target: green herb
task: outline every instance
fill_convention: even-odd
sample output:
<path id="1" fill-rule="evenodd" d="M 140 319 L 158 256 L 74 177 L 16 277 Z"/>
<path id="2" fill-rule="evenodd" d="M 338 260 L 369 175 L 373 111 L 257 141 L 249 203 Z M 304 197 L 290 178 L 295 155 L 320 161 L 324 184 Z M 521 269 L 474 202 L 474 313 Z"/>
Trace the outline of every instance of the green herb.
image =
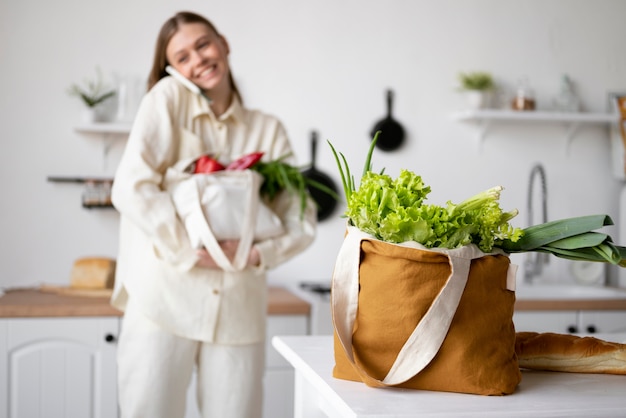
<path id="1" fill-rule="evenodd" d="M 278 193 L 284 190 L 299 194 L 300 202 L 301 216 L 303 216 L 307 205 L 308 191 L 308 187 L 313 187 L 338 199 L 337 194 L 330 188 L 322 184 L 303 175 L 300 168 L 283 162 L 290 155 L 285 155 L 275 160 L 267 162 L 260 161 L 253 165 L 250 169 L 257 171 L 264 177 L 264 181 L 261 187 L 261 195 L 273 200 Z"/>
<path id="2" fill-rule="evenodd" d="M 102 80 L 101 70 L 96 67 L 96 78 L 93 80 L 85 80 L 84 85 L 72 84 L 67 93 L 81 98 L 88 107 L 94 107 L 115 95 L 115 90 L 107 89 Z"/>
<path id="3" fill-rule="evenodd" d="M 472 72 L 468 73 L 460 73 L 458 77 L 461 84 L 461 90 L 489 90 L 494 88 L 494 82 L 492 77 L 490 73 L 484 72 Z"/>

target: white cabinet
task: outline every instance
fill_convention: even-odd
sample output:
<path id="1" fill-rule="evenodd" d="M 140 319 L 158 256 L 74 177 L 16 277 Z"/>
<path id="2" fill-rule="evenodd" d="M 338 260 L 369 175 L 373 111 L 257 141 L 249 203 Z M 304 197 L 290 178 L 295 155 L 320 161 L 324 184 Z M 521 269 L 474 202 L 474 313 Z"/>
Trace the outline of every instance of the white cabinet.
<path id="1" fill-rule="evenodd" d="M 580 311 L 580 332 L 587 333 L 622 333 L 626 332 L 626 311 Z"/>
<path id="2" fill-rule="evenodd" d="M 577 332 L 578 322 L 578 311 L 515 311 L 513 318 L 516 331 L 550 332 L 565 333 L 572 333 Z"/>
<path id="3" fill-rule="evenodd" d="M 278 335 L 307 335 L 309 327 L 309 315 L 269 315 L 268 320 L 266 338 L 266 366 L 263 389 L 264 393 L 263 418 L 292 418 L 294 409 L 294 392 L 293 388 L 294 372 L 292 367 L 275 349 L 271 344 L 272 337 Z M 187 393 L 187 410 L 185 418 L 200 418 L 195 397 L 196 386 L 195 374 Z"/>
<path id="4" fill-rule="evenodd" d="M 294 409 L 294 393 L 293 389 L 294 375 L 293 367 L 278 353 L 271 343 L 273 337 L 277 335 L 307 335 L 309 330 L 309 317 L 304 315 L 273 315 L 269 317 L 266 339 L 266 369 L 264 381 L 264 405 L 263 418 L 292 418 Z"/>
<path id="5" fill-rule="evenodd" d="M 116 317 L 56 317 L 52 318 L 0 318 L 0 418 L 118 418 L 117 395 L 116 343 L 120 330 L 121 319 Z M 268 320 L 266 350 L 266 369 L 264 381 L 264 418 L 289 418 L 293 417 L 294 399 L 293 385 L 294 369 L 277 353 L 271 344 L 272 337 L 276 335 L 308 335 L 310 326 L 308 314 L 269 315 Z M 199 418 L 195 395 L 195 378 L 188 391 L 188 405 L 186 418 Z"/>
<path id="6" fill-rule="evenodd" d="M 599 311 L 583 310 L 581 311 L 516 311 L 513 318 L 516 331 L 523 331 L 592 334 L 595 333 L 613 333 L 626 331 L 626 311 Z"/>
<path id="7" fill-rule="evenodd" d="M 119 317 L 65 318 L 24 318 L 0 319 L 0 418 L 46 418 L 53 417 L 76 418 L 118 418 L 116 382 L 116 340 L 119 333 Z"/>

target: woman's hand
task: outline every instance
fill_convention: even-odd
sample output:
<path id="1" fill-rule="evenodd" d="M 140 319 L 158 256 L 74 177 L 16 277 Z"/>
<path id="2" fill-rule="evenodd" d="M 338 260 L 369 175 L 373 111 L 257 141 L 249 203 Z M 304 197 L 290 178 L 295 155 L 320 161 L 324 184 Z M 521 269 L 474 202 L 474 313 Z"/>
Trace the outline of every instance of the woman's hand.
<path id="1" fill-rule="evenodd" d="M 195 266 L 207 268 L 221 269 L 205 248 L 197 251 L 199 259 Z M 226 240 L 219 242 L 221 248 L 228 259 L 232 262 L 235 256 L 239 242 L 238 240 Z M 258 266 L 260 263 L 260 255 L 256 247 L 252 246 L 249 255 L 248 254 L 247 266 Z"/>

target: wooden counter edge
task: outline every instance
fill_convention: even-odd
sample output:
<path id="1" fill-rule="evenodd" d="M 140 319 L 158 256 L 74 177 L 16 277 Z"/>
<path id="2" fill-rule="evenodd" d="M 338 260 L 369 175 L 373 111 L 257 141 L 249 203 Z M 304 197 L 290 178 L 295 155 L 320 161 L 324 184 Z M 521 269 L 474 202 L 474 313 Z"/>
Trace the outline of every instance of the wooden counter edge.
<path id="1" fill-rule="evenodd" d="M 22 289 L 7 292 L 4 296 L 0 297 L 0 318 L 41 317 L 68 317 L 123 316 L 123 312 L 111 306 L 108 297 L 92 297 L 56 294 L 41 292 L 36 289 Z M 311 305 L 285 288 L 272 286 L 268 288 L 268 307 L 267 314 L 272 315 L 310 315 Z"/>
<path id="2" fill-rule="evenodd" d="M 555 299 L 553 300 L 517 300 L 515 303 L 515 311 L 576 311 L 580 310 L 595 311 L 622 311 L 626 310 L 626 299 L 617 299 L 569 300 Z"/>
<path id="3" fill-rule="evenodd" d="M 268 289 L 268 315 L 309 315 L 311 310 L 310 304 L 287 289 L 282 287 L 270 286 Z"/>

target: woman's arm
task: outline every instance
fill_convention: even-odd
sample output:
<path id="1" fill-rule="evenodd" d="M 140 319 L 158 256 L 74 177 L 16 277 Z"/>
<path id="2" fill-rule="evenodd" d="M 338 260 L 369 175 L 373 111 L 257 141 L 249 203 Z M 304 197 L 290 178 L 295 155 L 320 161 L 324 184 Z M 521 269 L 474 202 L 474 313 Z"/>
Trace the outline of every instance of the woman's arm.
<path id="1" fill-rule="evenodd" d="M 177 126 L 173 111 L 179 107 L 179 96 L 175 94 L 177 90 L 165 89 L 157 84 L 143 99 L 129 137 L 127 145 L 117 170 L 112 191 L 112 201 L 118 211 L 133 222 L 152 242 L 156 256 L 185 270 L 195 265 L 199 257 L 191 246 L 184 227 L 177 215 L 169 193 L 161 188 L 166 169 L 175 163 L 177 158 L 180 127 Z"/>

